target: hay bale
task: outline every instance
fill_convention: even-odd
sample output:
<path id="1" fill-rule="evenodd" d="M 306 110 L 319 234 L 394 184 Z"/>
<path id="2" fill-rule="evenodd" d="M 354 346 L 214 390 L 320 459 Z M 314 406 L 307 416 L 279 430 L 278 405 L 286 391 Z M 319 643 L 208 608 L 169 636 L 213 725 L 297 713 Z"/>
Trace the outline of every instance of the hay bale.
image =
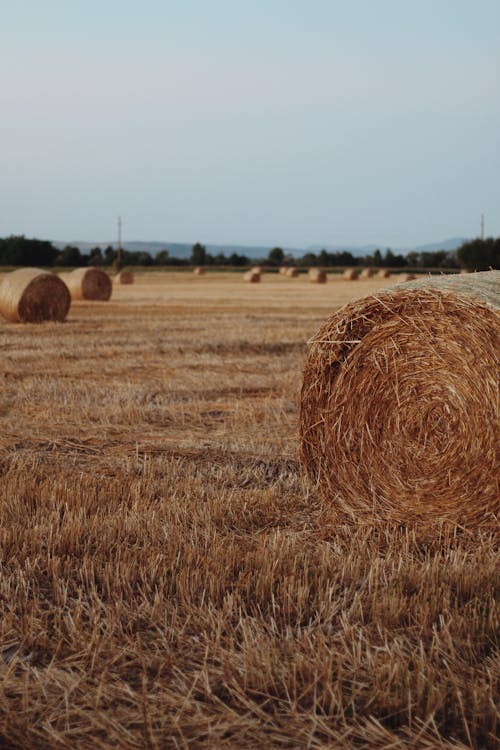
<path id="1" fill-rule="evenodd" d="M 405 283 L 416 279 L 417 278 L 415 274 L 409 273 L 400 273 L 398 277 L 397 283 Z"/>
<path id="2" fill-rule="evenodd" d="M 430 277 L 351 302 L 329 318 L 313 338 L 303 375 L 300 409 L 301 458 L 308 475 L 324 500 L 330 502 L 340 519 L 360 523 L 384 520 L 412 525 L 435 521 L 497 529 L 500 509 L 499 476 L 498 353 L 500 345 L 500 270 L 462 276 L 458 274 Z"/>
<path id="3" fill-rule="evenodd" d="M 308 272 L 309 281 L 312 283 L 326 283 L 327 279 L 327 273 L 323 269 L 315 268 L 311 268 Z"/>
<path id="4" fill-rule="evenodd" d="M 261 277 L 260 273 L 256 272 L 255 269 L 251 269 L 245 273 L 243 277 L 244 282 L 254 283 L 258 283 L 261 281 Z"/>
<path id="5" fill-rule="evenodd" d="M 195 267 L 193 272 L 194 272 L 195 275 L 205 275 L 206 273 L 206 268 L 204 267 Z"/>
<path id="6" fill-rule="evenodd" d="M 353 268 L 349 268 L 344 270 L 342 278 L 345 280 L 350 281 L 357 280 L 359 276 L 359 269 Z"/>
<path id="7" fill-rule="evenodd" d="M 71 300 L 70 293 L 64 282 L 55 274 L 35 268 L 21 268 L 5 275 L 0 284 L 0 313 L 9 321 L 18 322 L 64 321 L 70 308 Z"/>
<path id="8" fill-rule="evenodd" d="M 375 269 L 371 268 L 363 268 L 361 272 L 359 278 L 362 279 L 368 279 L 372 278 L 375 274 Z"/>
<path id="9" fill-rule="evenodd" d="M 300 273 L 298 268 L 294 267 L 289 267 L 286 272 L 286 276 L 290 278 L 295 278 L 299 277 Z"/>
<path id="10" fill-rule="evenodd" d="M 128 285 L 134 283 L 134 274 L 130 271 L 126 270 L 122 270 L 116 274 L 113 278 L 113 282 L 119 284 Z"/>
<path id="11" fill-rule="evenodd" d="M 279 273 L 283 275 L 287 275 L 288 267 L 284 266 L 281 266 L 279 269 Z"/>
<path id="12" fill-rule="evenodd" d="M 258 274 L 262 274 L 263 272 L 263 268 L 259 266 L 254 266 L 256 267 L 253 267 L 249 270 L 251 271 Z"/>
<path id="13" fill-rule="evenodd" d="M 390 271 L 387 269 L 379 269 L 376 274 L 376 277 L 379 278 L 383 279 L 391 277 L 390 276 Z"/>
<path id="14" fill-rule="evenodd" d="M 86 268 L 78 268 L 71 272 L 59 274 L 60 278 L 66 283 L 70 292 L 72 300 L 96 300 L 107 301 L 111 297 L 112 289 L 112 284 L 108 274 L 97 268 L 91 266 Z"/>

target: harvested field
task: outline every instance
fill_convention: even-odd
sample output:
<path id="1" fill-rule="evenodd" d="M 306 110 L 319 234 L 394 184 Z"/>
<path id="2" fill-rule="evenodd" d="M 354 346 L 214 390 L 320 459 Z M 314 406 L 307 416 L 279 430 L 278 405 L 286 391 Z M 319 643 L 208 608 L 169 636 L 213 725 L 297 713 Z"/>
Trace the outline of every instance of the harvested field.
<path id="1" fill-rule="evenodd" d="M 292 283 L 280 274 L 266 274 L 258 285 L 241 284 L 241 274 L 211 272 L 204 278 L 185 273 L 138 273 L 132 286 L 117 285 L 109 303 L 73 302 L 66 323 L 12 325 L 1 321 L 2 374 L 0 452 L 0 747 L 5 748 L 331 748 L 495 748 L 498 728 L 498 550 L 493 533 L 431 528 L 425 537 L 396 526 L 339 526 L 302 477 L 298 460 L 297 401 L 308 340 L 331 312 L 355 297 L 376 292 L 388 280 L 362 279 L 352 284 L 331 274 L 327 285 L 311 286 L 305 274 Z"/>

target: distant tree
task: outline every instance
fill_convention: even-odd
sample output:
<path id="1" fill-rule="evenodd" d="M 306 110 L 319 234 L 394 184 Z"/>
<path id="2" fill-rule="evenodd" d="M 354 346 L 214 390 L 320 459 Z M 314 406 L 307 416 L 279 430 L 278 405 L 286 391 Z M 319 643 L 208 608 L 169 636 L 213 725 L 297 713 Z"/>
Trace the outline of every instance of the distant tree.
<path id="1" fill-rule="evenodd" d="M 56 261 L 57 265 L 64 266 L 75 266 L 77 267 L 83 265 L 83 259 L 79 248 L 75 246 L 67 245 L 59 252 Z"/>
<path id="2" fill-rule="evenodd" d="M 309 252 L 303 255 L 298 261 L 298 265 L 307 267 L 312 266 L 318 266 L 318 258 L 313 252 Z"/>
<path id="3" fill-rule="evenodd" d="M 489 268 L 496 269 L 500 269 L 500 237 L 495 238 L 490 237 L 485 239 L 478 238 L 465 243 L 457 249 L 456 254 L 458 262 L 461 267 L 471 271 L 477 271 L 488 270 Z"/>
<path id="4" fill-rule="evenodd" d="M 96 266 L 103 265 L 103 256 L 101 248 L 98 245 L 90 250 L 88 261 L 88 266 Z"/>
<path id="5" fill-rule="evenodd" d="M 52 266 L 59 254 L 57 248 L 49 241 L 32 238 L 32 239 L 27 238 L 23 235 L 12 235 L 8 237 L 0 240 L 0 261 L 3 265 L 26 266 Z"/>
<path id="6" fill-rule="evenodd" d="M 273 265 L 278 266 L 282 264 L 285 256 L 283 249 L 279 247 L 273 247 L 269 252 L 268 257 L 268 261 Z"/>
<path id="7" fill-rule="evenodd" d="M 164 249 L 159 251 L 156 255 L 155 260 L 156 265 L 167 265 L 169 260 L 169 251 L 166 249 Z"/>
<path id="8" fill-rule="evenodd" d="M 198 242 L 192 246 L 191 263 L 197 266 L 202 266 L 206 264 L 207 258 L 206 247 Z"/>
<path id="9" fill-rule="evenodd" d="M 373 256 L 373 264 L 378 267 L 382 265 L 382 255 L 380 249 L 377 248 L 374 253 Z"/>
<path id="10" fill-rule="evenodd" d="M 228 264 L 232 266 L 240 267 L 242 266 L 249 265 L 249 258 L 244 255 L 239 255 L 236 253 L 232 253 L 228 259 Z"/>

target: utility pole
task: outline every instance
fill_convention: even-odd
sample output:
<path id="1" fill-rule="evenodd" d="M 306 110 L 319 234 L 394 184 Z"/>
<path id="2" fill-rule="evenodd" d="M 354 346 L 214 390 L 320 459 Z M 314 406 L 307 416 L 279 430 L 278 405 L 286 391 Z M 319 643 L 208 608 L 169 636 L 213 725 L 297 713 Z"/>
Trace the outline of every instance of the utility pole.
<path id="1" fill-rule="evenodd" d="M 120 216 L 118 216 L 118 235 L 117 258 L 117 265 L 119 270 L 121 268 L 122 254 L 122 239 L 121 241 L 122 220 Z"/>
<path id="2" fill-rule="evenodd" d="M 481 240 L 484 240 L 484 214 L 481 214 Z"/>

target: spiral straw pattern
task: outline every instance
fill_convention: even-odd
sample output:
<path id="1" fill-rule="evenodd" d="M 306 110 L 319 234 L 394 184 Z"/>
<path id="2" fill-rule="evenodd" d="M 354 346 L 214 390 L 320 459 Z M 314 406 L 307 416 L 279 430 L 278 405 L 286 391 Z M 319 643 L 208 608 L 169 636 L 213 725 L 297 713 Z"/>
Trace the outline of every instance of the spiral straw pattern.
<path id="1" fill-rule="evenodd" d="M 443 520 L 470 527 L 483 526 L 498 529 L 500 469 L 498 395 L 499 388 L 500 298 L 500 272 L 493 271 L 464 276 L 430 278 L 392 288 L 349 304 L 330 317 L 313 339 L 304 371 L 300 409 L 301 458 L 310 479 L 343 520 L 359 522 L 388 520 L 405 523 Z"/>

